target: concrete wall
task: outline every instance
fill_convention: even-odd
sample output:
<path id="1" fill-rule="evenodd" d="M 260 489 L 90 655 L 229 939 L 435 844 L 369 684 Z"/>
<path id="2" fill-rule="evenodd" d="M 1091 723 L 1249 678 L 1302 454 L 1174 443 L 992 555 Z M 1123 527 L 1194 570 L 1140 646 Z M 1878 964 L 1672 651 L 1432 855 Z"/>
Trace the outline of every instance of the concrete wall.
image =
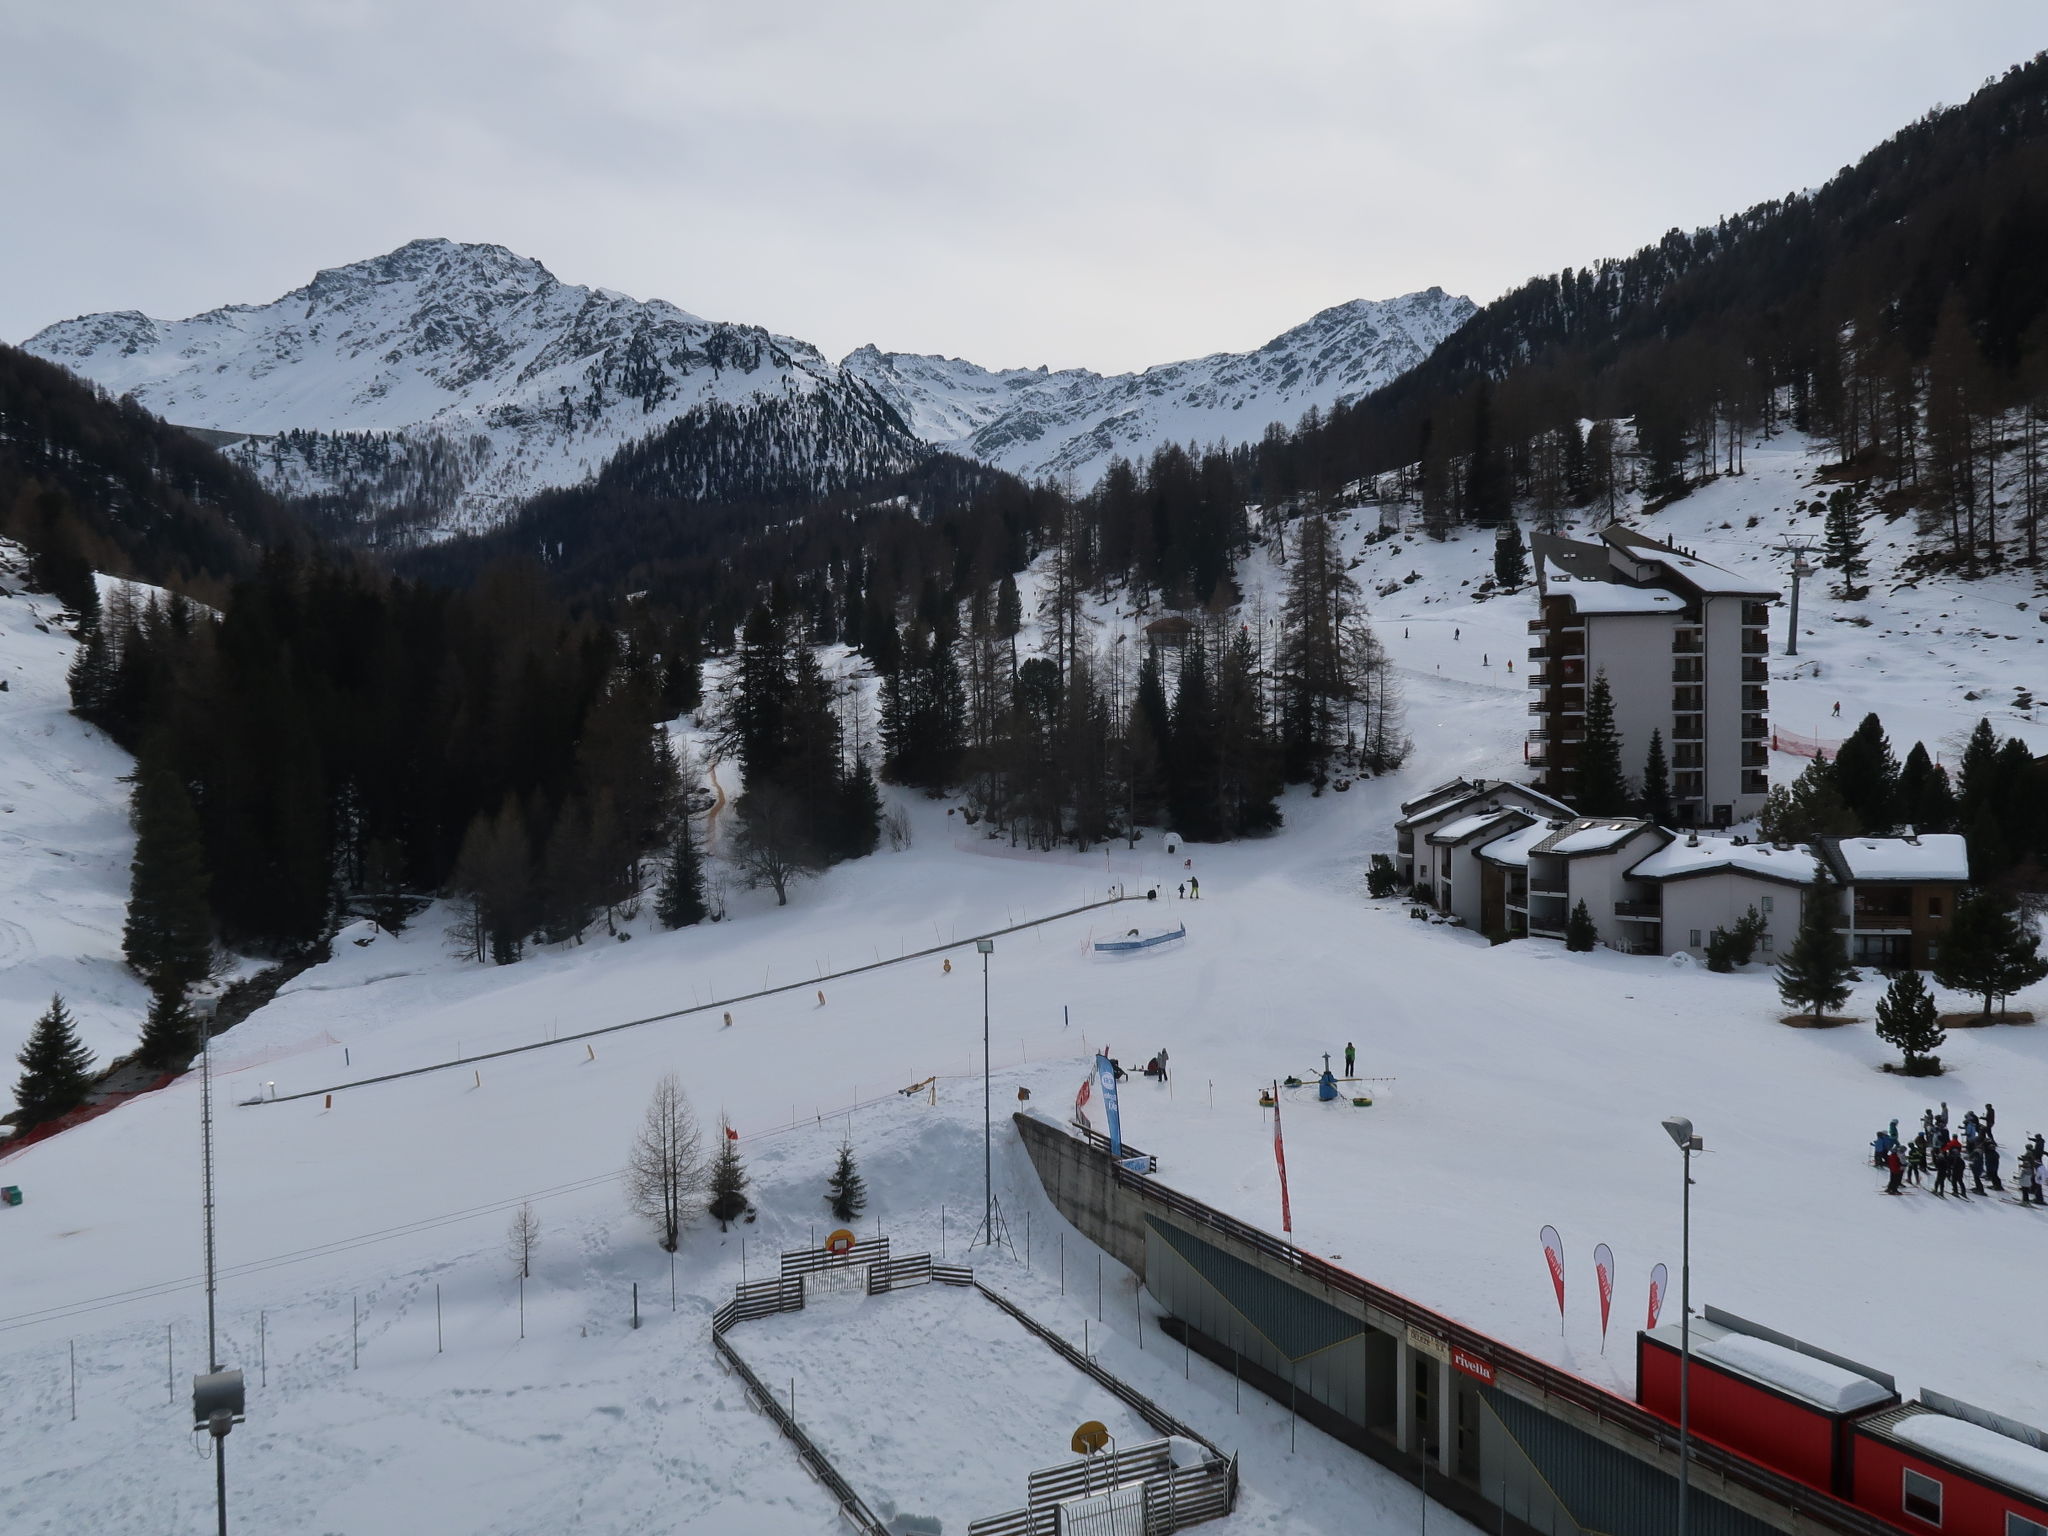
<path id="1" fill-rule="evenodd" d="M 1095 1155 L 1069 1131 L 1036 1116 L 1018 1112 L 1012 1119 L 1051 1202 L 1080 1233 L 1136 1274 L 1145 1272 L 1146 1234 L 1139 1208 L 1114 1183 L 1107 1158 Z"/>
<path id="2" fill-rule="evenodd" d="M 1586 617 L 1586 683 L 1589 702 L 1594 680 L 1604 670 L 1613 701 L 1623 772 L 1633 780 L 1640 780 L 1652 730 L 1661 730 L 1668 754 L 1673 732 L 1672 634 L 1677 625 L 1675 612 L 1652 614 L 1591 614 Z"/>
<path id="3" fill-rule="evenodd" d="M 1602 942 L 1612 948 L 1626 950 L 1653 925 L 1623 921 L 1613 914 L 1616 901 L 1653 899 L 1655 891 L 1647 885 L 1625 879 L 1624 871 L 1653 852 L 1661 840 L 1647 830 L 1634 834 L 1615 851 L 1575 857 L 1565 861 L 1570 894 L 1566 903 L 1567 915 L 1583 899 Z"/>

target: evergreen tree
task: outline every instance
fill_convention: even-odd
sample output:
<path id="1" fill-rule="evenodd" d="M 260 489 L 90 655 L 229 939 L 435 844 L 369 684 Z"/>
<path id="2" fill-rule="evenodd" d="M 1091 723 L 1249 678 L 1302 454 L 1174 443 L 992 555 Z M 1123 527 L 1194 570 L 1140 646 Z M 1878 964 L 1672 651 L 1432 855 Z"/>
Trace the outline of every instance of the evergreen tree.
<path id="1" fill-rule="evenodd" d="M 140 1037 L 136 1056 L 144 1064 L 159 1070 L 169 1070 L 182 1066 L 194 1057 L 201 1045 L 198 1022 L 185 1005 L 182 991 L 165 987 L 152 988 L 151 1001 Z"/>
<path id="2" fill-rule="evenodd" d="M 1622 742 L 1615 724 L 1611 691 L 1604 670 L 1597 674 L 1587 694 L 1584 739 L 1581 744 L 1573 798 L 1575 809 L 1583 816 L 1617 816 L 1626 814 L 1631 796 L 1622 765 Z"/>
<path id="3" fill-rule="evenodd" d="M 2038 954 L 2040 939 L 2002 897 L 1992 891 L 1979 891 L 1959 903 L 1941 943 L 1933 970 L 1936 980 L 1945 987 L 1982 996 L 1982 1016 L 1988 1023 L 1995 1007 L 2013 994 L 2048 976 L 2048 961 Z"/>
<path id="4" fill-rule="evenodd" d="M 1338 713 L 1352 693 L 1344 637 L 1357 608 L 1358 588 L 1346 569 L 1334 534 L 1326 518 L 1313 514 L 1301 520 L 1283 608 L 1279 657 L 1283 766 L 1289 782 L 1320 781 L 1332 750 L 1338 744 Z"/>
<path id="5" fill-rule="evenodd" d="M 720 1140 L 720 1148 L 711 1168 L 708 1213 L 721 1224 L 721 1229 L 744 1213 L 747 1207 L 745 1191 L 748 1177 L 738 1155 L 736 1140 L 728 1127 Z"/>
<path id="6" fill-rule="evenodd" d="M 92 1054 L 77 1038 L 75 1021 L 60 995 L 53 995 L 50 1006 L 37 1021 L 17 1060 L 22 1070 L 14 1091 L 17 1110 L 14 1129 L 18 1132 L 61 1116 L 84 1102 L 91 1085 Z"/>
<path id="7" fill-rule="evenodd" d="M 1759 818 L 1764 837 L 1782 843 L 1808 843 L 1820 837 L 1853 835 L 1859 830 L 1855 816 L 1847 807 L 1836 784 L 1833 764 L 1822 754 L 1817 754 L 1791 786 L 1773 785 L 1768 792 Z"/>
<path id="8" fill-rule="evenodd" d="M 1842 485 L 1830 493 L 1825 519 L 1824 566 L 1837 572 L 1837 596 L 1853 602 L 1867 596 L 1869 588 L 1858 585 L 1868 572 L 1867 547 L 1855 490 Z"/>
<path id="9" fill-rule="evenodd" d="M 1575 952 L 1591 952 L 1598 944 L 1597 929 L 1586 902 L 1582 899 L 1575 906 L 1568 916 L 1565 932 L 1565 943 L 1567 950 Z"/>
<path id="10" fill-rule="evenodd" d="M 698 924 L 707 915 L 701 856 L 689 815 L 680 816 L 668 868 L 656 898 L 656 916 L 665 928 L 675 929 Z"/>
<path id="11" fill-rule="evenodd" d="M 1495 542 L 1493 558 L 1495 579 L 1498 586 L 1509 592 L 1518 590 L 1529 581 L 1528 551 L 1518 523 L 1511 516 L 1503 522 Z"/>
<path id="12" fill-rule="evenodd" d="M 131 870 L 131 893 L 123 935 L 125 959 L 152 987 L 179 993 L 206 976 L 211 960 L 210 916 L 207 903 L 208 878 L 203 856 L 199 823 L 185 786 L 154 751 L 147 752 L 133 793 L 131 819 L 137 835 Z"/>
<path id="13" fill-rule="evenodd" d="M 1939 1058 L 1933 1054 L 1945 1042 L 1945 1031 L 1940 1027 L 1935 1001 L 1917 970 L 1906 969 L 1896 973 L 1876 1007 L 1875 1030 L 1879 1038 L 1903 1052 L 1903 1070 L 1906 1075 L 1937 1075 L 1941 1070 Z"/>
<path id="14" fill-rule="evenodd" d="M 88 720 L 100 722 L 110 700 L 114 671 L 113 664 L 97 613 L 83 623 L 80 632 L 80 644 L 66 676 L 73 712 Z"/>
<path id="15" fill-rule="evenodd" d="M 1843 742 L 1833 763 L 1835 787 L 1847 809 L 1855 817 L 1858 831 L 1873 834 L 1888 831 L 1897 820 L 1899 770 L 1878 716 L 1873 712 L 1866 715 L 1853 733 Z"/>
<path id="16" fill-rule="evenodd" d="M 1839 1008 L 1846 1000 L 1856 975 L 1848 960 L 1844 940 L 1837 928 L 1840 918 L 1840 890 L 1823 861 L 1816 858 L 1816 877 L 1804 894 L 1800 924 L 1795 940 L 1780 959 L 1777 980 L 1782 1001 L 1796 1011 L 1804 1008 L 1816 1024 L 1829 1009 Z"/>
<path id="17" fill-rule="evenodd" d="M 865 752 L 857 752 L 851 770 L 843 780 L 840 792 L 838 852 L 842 858 L 861 858 L 874 852 L 880 840 L 884 806 Z"/>
<path id="18" fill-rule="evenodd" d="M 1371 857 L 1367 874 L 1367 893 L 1376 900 L 1393 896 L 1399 889 L 1399 872 L 1390 857 L 1383 853 L 1375 853 Z"/>
<path id="19" fill-rule="evenodd" d="M 1759 910 L 1752 904 L 1731 929 L 1716 928 L 1710 936 L 1707 948 L 1707 962 L 1709 970 L 1722 973 L 1731 972 L 1738 966 L 1749 964 L 1767 928 L 1767 923 Z"/>
<path id="20" fill-rule="evenodd" d="M 1900 822 L 1924 833 L 1942 833 L 1955 831 L 1956 803 L 1945 769 L 1933 760 L 1923 743 L 1915 742 L 1900 771 L 1894 798 Z"/>
<path id="21" fill-rule="evenodd" d="M 857 1219 L 865 1209 L 867 1199 L 864 1180 L 858 1171 L 850 1143 L 844 1143 L 840 1149 L 834 1170 L 828 1179 L 826 1199 L 833 1216 L 838 1220 L 849 1223 Z"/>
<path id="22" fill-rule="evenodd" d="M 1674 824 L 1675 816 L 1671 795 L 1669 769 L 1660 729 L 1653 729 L 1643 771 L 1642 792 L 1643 814 L 1655 825 L 1668 828 Z"/>

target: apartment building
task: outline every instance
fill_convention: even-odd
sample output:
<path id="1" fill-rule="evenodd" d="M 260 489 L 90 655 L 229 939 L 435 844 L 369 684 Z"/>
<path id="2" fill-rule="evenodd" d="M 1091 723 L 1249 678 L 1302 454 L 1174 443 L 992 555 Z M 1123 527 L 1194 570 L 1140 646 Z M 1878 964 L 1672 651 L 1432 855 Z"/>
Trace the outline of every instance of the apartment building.
<path id="1" fill-rule="evenodd" d="M 1669 764 L 1676 821 L 1682 827 L 1731 825 L 1759 812 L 1768 786 L 1768 613 L 1777 591 L 1616 524 L 1590 542 L 1537 533 L 1531 541 L 1540 615 L 1530 622 L 1528 764 L 1539 772 L 1538 788 L 1565 801 L 1573 801 L 1588 688 L 1604 672 L 1611 695 L 1625 773 L 1639 781 L 1653 731 L 1661 731 Z"/>

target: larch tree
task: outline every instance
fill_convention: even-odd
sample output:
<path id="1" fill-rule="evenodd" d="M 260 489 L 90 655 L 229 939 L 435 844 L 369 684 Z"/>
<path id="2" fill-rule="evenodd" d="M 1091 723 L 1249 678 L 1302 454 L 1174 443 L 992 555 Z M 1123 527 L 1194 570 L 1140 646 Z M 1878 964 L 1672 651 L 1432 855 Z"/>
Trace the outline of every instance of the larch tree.
<path id="1" fill-rule="evenodd" d="M 675 1073 L 671 1072 L 658 1079 L 639 1131 L 629 1151 L 626 1168 L 628 1208 L 651 1224 L 661 1248 L 674 1253 L 691 1212 L 698 1209 L 708 1187 L 708 1168 L 695 1115 Z"/>
<path id="2" fill-rule="evenodd" d="M 507 1252 L 510 1259 L 518 1267 L 521 1278 L 530 1278 L 533 1259 L 541 1240 L 541 1224 L 531 1202 L 524 1202 L 515 1211 L 507 1233 Z"/>

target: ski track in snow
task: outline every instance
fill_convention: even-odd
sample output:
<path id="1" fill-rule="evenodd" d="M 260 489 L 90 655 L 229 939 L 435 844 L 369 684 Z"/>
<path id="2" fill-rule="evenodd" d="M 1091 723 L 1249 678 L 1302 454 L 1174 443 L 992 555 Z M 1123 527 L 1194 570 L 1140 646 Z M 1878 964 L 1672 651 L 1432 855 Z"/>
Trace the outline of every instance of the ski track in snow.
<path id="1" fill-rule="evenodd" d="M 1343 533 L 1366 591 L 1419 570 L 1423 578 L 1368 606 L 1405 685 L 1414 758 L 1400 775 L 1285 799 L 1286 829 L 1268 840 L 1189 849 L 1204 895 L 1158 916 L 1187 922 L 1187 942 L 1117 965 L 1087 953 L 1085 917 L 1000 940 L 989 962 L 996 1177 L 1020 1256 L 971 1255 L 979 1273 L 1181 1417 L 1243 1458 L 1245 1531 L 1414 1529 L 1416 1490 L 1306 1429 L 1290 1454 L 1285 1409 L 1247 1391 L 1238 1413 L 1229 1376 L 1135 1328 L 1140 1297 L 1113 1263 L 1096 1324 L 1093 1251 L 1053 1213 L 1003 1117 L 1018 1101 L 1061 1118 L 1095 1045 L 1132 1059 L 1166 1044 L 1176 1080 L 1128 1087 L 1125 1131 L 1161 1159 L 1161 1180 L 1271 1228 L 1278 1196 L 1258 1086 L 1357 1042 L 1361 1073 L 1384 1080 L 1369 1111 L 1290 1095 L 1285 1111 L 1296 1231 L 1303 1245 L 1531 1353 L 1626 1393 L 1647 1270 L 1679 1259 L 1675 1169 L 1659 1118 L 1687 1112 L 1706 1140 L 1692 1212 L 1699 1297 L 1824 1346 L 2037 1424 L 2048 1419 L 2040 1354 L 2002 1308 L 1922 1308 L 1899 1329 L 1899 1295 L 1869 1278 L 1939 1253 L 1987 1296 L 2027 1295 L 2048 1218 L 1998 1202 L 1870 1199 L 1881 1180 L 1858 1156 L 1875 1128 L 1926 1103 L 1997 1103 L 2013 1141 L 2048 1122 L 2048 1032 L 2013 1027 L 1954 1033 L 1938 1083 L 1886 1077 L 1871 1029 L 1785 1030 L 1768 971 L 1723 977 L 1667 961 L 1484 940 L 1362 898 L 1365 855 L 1392 847 L 1399 800 L 1457 773 L 1518 776 L 1523 725 L 1502 666 L 1526 648 L 1529 595 L 1475 602 L 1490 538 L 1364 540 L 1370 510 Z M 222 1112 L 219 1130 L 222 1357 L 255 1372 L 263 1311 L 268 1372 L 229 1448 L 238 1522 L 291 1536 L 392 1530 L 816 1533 L 838 1528 L 830 1503 L 710 1354 L 707 1320 L 735 1282 L 830 1230 L 822 1183 L 843 1138 L 856 1146 L 878 1224 L 900 1254 L 957 1247 L 981 1196 L 980 989 L 971 951 L 835 982 L 822 1009 L 807 990 L 700 1017 L 498 1062 L 302 1103 Z M 907 797 L 915 841 L 796 888 L 789 907 L 736 890 L 725 923 L 540 953 L 515 968 L 465 967 L 444 952 L 437 909 L 403 935 L 350 945 L 224 1039 L 221 1103 L 333 1080 L 418 1065 L 747 990 L 828 964 L 1074 905 L 1121 866 L 1173 888 L 1183 871 L 1155 837 L 1102 859 L 976 857 L 940 804 Z M 115 1293 L 196 1273 L 197 1085 L 190 1077 L 5 1161 L 28 1203 L 0 1211 L 0 1391 L 22 1409 L 0 1419 L 0 1524 L 10 1531 L 149 1536 L 211 1523 L 211 1471 L 195 1453 L 181 1410 L 203 1344 L 197 1289 L 122 1301 Z M 117 962 L 127 854 L 123 756 L 61 710 L 69 642 L 25 623 L 47 601 L 0 597 L 0 826 L 0 917 L 35 947 L 0 972 L 0 1017 L 17 1041 L 54 984 L 74 999 L 96 1044 L 134 1036 L 144 998 Z M 1900 754 L 1918 738 L 1945 751 L 1979 716 L 2048 748 L 2048 726 L 2013 701 L 2048 659 L 2033 580 L 2018 572 L 1897 592 L 1883 524 L 1868 629 L 1809 583 L 1800 663 L 1772 656 L 1774 717 L 1790 729 L 1839 736 L 1876 707 Z M 918 1369 L 958 1411 L 891 1456 L 971 1459 L 1001 1398 L 967 1320 L 922 1327 L 910 1355 L 864 1349 L 913 1317 L 901 1296 L 856 1302 L 798 1365 L 800 1415 L 850 1461 L 874 1440 L 874 1401 Z M 739 1128 L 759 1221 L 690 1231 L 674 1268 L 625 1209 L 615 1175 L 656 1076 L 680 1071 L 702 1122 Z M 1769 567 L 1764 548 L 1816 494 L 1802 445 L 1786 440 L 1642 525 L 1743 571 Z M 503 1250 L 508 1209 L 531 1194 L 544 1232 L 519 1339 L 517 1282 Z M 959 1528 L 1022 1497 L 958 1508 L 939 1479 L 875 1492 Z M 1620 1261 L 1614 1330 L 1602 1355 L 1589 1252 L 1605 1240 Z M 1546 1220 L 1564 1233 L 1568 1290 L 1562 1333 L 1534 1232 Z M 1018 1419 L 1055 1426 L 1069 1384 L 1055 1372 Z M 1270 613 L 1283 574 L 1261 550 L 1244 579 Z M 760 1321 L 734 1331 L 742 1355 L 783 1347 Z M 67 1343 L 79 1349 L 79 1419 L 69 1420 Z M 1866 1020 L 1882 980 L 1870 975 L 1848 1007 Z M 362 1305 L 361 1367 L 351 1362 L 349 1300 Z M 893 1091 L 937 1074 L 937 1105 Z"/>

